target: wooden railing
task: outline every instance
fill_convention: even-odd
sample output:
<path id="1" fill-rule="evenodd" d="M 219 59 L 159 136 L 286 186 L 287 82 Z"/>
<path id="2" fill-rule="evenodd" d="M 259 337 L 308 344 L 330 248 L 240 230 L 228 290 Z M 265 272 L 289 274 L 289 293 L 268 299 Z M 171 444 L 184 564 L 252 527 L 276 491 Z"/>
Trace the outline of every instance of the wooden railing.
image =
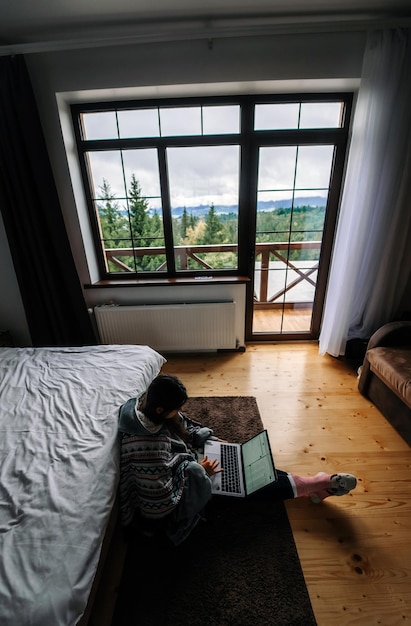
<path id="1" fill-rule="evenodd" d="M 319 250 L 321 246 L 321 241 L 303 241 L 301 242 L 279 242 L 259 243 L 255 244 L 255 259 L 261 258 L 260 266 L 258 270 L 260 277 L 259 293 L 254 296 L 255 303 L 262 305 L 272 305 L 295 287 L 305 281 L 315 287 L 315 282 L 311 276 L 318 268 L 318 261 L 312 260 L 310 268 L 300 269 L 295 262 L 290 260 L 291 252 L 302 250 Z M 207 253 L 237 253 L 237 244 L 215 244 L 211 245 L 175 246 L 174 250 L 178 266 L 183 271 L 188 269 L 189 258 L 207 270 L 213 270 L 212 266 L 199 255 Z M 164 247 L 120 248 L 105 250 L 107 262 L 111 262 L 122 271 L 133 272 L 134 270 L 121 261 L 119 257 L 131 256 L 136 257 L 165 255 L 166 251 Z M 270 255 L 272 255 L 297 274 L 295 280 L 270 295 L 268 294 L 269 284 Z M 162 263 L 155 271 L 164 271 L 166 264 Z"/>
<path id="2" fill-rule="evenodd" d="M 311 261 L 311 267 L 303 269 L 299 268 L 294 262 L 290 260 L 290 252 L 298 250 L 319 250 L 321 246 L 321 242 L 317 241 L 305 241 L 301 242 L 278 242 L 259 244 L 258 242 L 255 247 L 255 254 L 257 259 L 261 254 L 260 279 L 259 294 L 254 294 L 254 303 L 267 306 L 280 300 L 286 293 L 305 281 L 315 287 L 316 283 L 310 276 L 318 270 L 318 261 Z M 270 253 L 286 266 L 297 274 L 297 278 L 271 295 L 268 294 L 270 262 Z"/>

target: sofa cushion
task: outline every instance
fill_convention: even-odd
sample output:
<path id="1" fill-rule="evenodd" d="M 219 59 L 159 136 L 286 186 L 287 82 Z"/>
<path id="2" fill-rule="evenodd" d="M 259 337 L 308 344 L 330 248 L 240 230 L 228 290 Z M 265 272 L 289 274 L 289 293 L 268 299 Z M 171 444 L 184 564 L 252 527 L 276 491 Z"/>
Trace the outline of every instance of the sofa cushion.
<path id="1" fill-rule="evenodd" d="M 411 408 L 411 348 L 388 347 L 380 346 L 371 349 L 367 351 L 367 358 L 370 364 L 371 371 L 377 376 L 395 393 L 400 397 L 409 408 Z"/>

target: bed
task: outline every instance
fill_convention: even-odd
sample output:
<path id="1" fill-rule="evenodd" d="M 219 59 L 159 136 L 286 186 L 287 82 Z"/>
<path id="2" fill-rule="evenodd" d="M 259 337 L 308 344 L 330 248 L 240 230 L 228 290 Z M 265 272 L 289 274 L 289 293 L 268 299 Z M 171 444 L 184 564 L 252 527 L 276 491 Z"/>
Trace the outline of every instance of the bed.
<path id="1" fill-rule="evenodd" d="M 76 348 L 0 348 L 0 548 L 0 625 L 5 626 L 68 626 L 83 623 L 90 604 L 90 594 L 97 574 L 104 538 L 115 508 L 119 471 L 119 443 L 117 433 L 118 408 L 125 400 L 142 392 L 159 372 L 165 360 L 160 354 L 146 346 L 104 346 Z"/>

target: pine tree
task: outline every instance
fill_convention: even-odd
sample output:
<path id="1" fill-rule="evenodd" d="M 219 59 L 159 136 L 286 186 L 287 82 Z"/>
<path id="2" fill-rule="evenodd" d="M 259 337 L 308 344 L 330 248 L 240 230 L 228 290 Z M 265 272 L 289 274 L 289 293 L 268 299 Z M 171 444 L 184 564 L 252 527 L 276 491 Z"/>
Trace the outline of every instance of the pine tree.
<path id="1" fill-rule="evenodd" d="M 156 210 L 148 221 L 149 225 L 150 242 L 149 245 L 154 247 L 164 245 L 164 239 L 163 224 L 158 212 Z"/>
<path id="2" fill-rule="evenodd" d="M 128 236 L 126 228 L 126 220 L 122 214 L 118 201 L 115 200 L 115 196 L 112 192 L 109 182 L 103 178 L 103 184 L 100 188 L 101 194 L 101 198 L 104 203 L 97 202 L 98 213 L 100 220 L 100 225 L 102 237 L 105 242 L 105 247 L 110 248 L 117 247 L 121 244 L 121 240 Z"/>
<path id="3" fill-rule="evenodd" d="M 181 241 L 185 239 L 187 234 L 187 228 L 189 227 L 188 216 L 186 207 L 184 207 L 181 219 L 180 232 L 180 237 Z"/>
<path id="4" fill-rule="evenodd" d="M 223 243 L 223 226 L 221 221 L 215 211 L 214 204 L 211 204 L 210 208 L 205 220 L 206 226 L 205 234 L 203 244 L 208 244 Z"/>
<path id="5" fill-rule="evenodd" d="M 131 183 L 129 193 L 129 214 L 132 237 L 134 246 L 141 247 L 147 245 L 144 238 L 145 236 L 149 239 L 150 235 L 149 228 L 149 218 L 148 213 L 149 205 L 147 199 L 142 196 L 141 186 L 133 172 L 131 179 Z"/>
<path id="6" fill-rule="evenodd" d="M 191 211 L 188 221 L 188 227 L 194 230 L 199 220 Z"/>

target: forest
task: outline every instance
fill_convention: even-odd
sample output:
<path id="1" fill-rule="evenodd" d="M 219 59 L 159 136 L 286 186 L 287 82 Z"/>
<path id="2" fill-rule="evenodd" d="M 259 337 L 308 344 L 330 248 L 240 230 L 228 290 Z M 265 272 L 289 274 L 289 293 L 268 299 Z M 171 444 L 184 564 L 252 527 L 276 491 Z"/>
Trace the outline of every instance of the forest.
<path id="1" fill-rule="evenodd" d="M 141 187 L 136 177 L 132 175 L 129 192 L 127 207 L 114 197 L 109 183 L 105 179 L 100 189 L 99 198 L 96 202 L 99 219 L 100 234 L 104 249 L 141 248 L 164 247 L 164 234 L 162 216 L 158 211 L 150 209 L 149 200 L 142 195 Z M 325 207 L 303 205 L 257 212 L 256 243 L 282 242 L 321 241 L 325 214 Z M 180 217 L 172 217 L 172 226 L 174 246 L 205 246 L 215 244 L 238 244 L 238 217 L 236 213 L 217 213 L 212 203 L 207 211 L 202 215 L 193 215 L 185 207 Z M 205 263 L 203 264 L 189 258 L 188 267 L 179 269 L 204 269 L 205 265 L 215 269 L 233 269 L 237 267 L 237 252 L 206 252 L 196 251 L 197 256 Z M 130 270 L 144 272 L 157 271 L 164 266 L 165 254 L 145 254 L 136 256 L 118 254 L 117 258 Z M 313 259 L 318 257 L 319 250 L 295 250 L 290 252 L 289 258 L 295 261 Z M 118 273 L 119 267 L 110 262 L 109 271 Z"/>

